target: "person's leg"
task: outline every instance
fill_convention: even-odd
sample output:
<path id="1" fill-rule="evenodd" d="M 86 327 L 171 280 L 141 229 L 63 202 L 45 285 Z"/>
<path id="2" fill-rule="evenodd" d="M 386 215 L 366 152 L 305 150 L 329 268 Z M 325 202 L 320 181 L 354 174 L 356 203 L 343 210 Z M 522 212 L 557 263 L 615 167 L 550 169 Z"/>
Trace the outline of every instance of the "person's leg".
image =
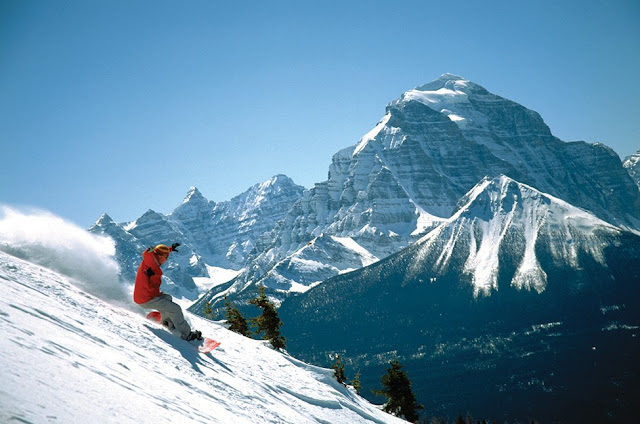
<path id="1" fill-rule="evenodd" d="M 176 330 L 180 333 L 183 338 L 187 337 L 191 333 L 191 328 L 184 318 L 183 312 L 179 305 L 172 301 L 172 297 L 169 295 L 164 293 L 159 296 L 142 305 L 141 306 L 147 309 L 154 309 L 159 311 L 162 316 L 162 321 L 169 320 L 172 322 Z"/>

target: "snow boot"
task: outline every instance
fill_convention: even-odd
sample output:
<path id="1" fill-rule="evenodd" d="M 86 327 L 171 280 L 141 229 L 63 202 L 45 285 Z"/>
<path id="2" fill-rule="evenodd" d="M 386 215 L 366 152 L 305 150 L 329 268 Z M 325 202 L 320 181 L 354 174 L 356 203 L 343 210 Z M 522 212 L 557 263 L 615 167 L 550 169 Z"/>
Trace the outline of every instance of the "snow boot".
<path id="1" fill-rule="evenodd" d="M 166 319 L 162 321 L 162 325 L 167 328 L 167 329 L 171 331 L 175 329 L 175 327 L 173 323 L 170 319 Z"/>
<path id="2" fill-rule="evenodd" d="M 182 336 L 182 338 L 188 341 L 197 340 L 204 340 L 200 331 L 192 331 L 186 336 Z"/>

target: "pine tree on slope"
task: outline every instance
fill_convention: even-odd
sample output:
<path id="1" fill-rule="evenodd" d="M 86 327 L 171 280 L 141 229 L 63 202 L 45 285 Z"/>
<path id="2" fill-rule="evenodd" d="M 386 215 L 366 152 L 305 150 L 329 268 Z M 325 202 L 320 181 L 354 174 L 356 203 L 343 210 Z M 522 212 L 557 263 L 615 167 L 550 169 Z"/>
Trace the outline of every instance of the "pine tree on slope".
<path id="1" fill-rule="evenodd" d="M 332 369 L 334 370 L 334 374 L 337 380 L 340 384 L 346 385 L 345 367 L 344 363 L 341 360 L 340 355 L 337 355 L 334 364 L 332 364 Z"/>
<path id="2" fill-rule="evenodd" d="M 410 422 L 415 422 L 420 418 L 416 410 L 423 409 L 422 405 L 417 404 L 414 394 L 411 387 L 411 383 L 406 372 L 402 370 L 402 366 L 397 359 L 389 362 L 390 368 L 387 369 L 387 373 L 381 377 L 381 382 L 384 389 L 374 391 L 374 393 L 388 397 L 388 401 L 384 408 L 385 412 L 391 413 L 399 417 L 403 417 Z"/>
<path id="3" fill-rule="evenodd" d="M 361 385 L 360 375 L 360 371 L 358 371 L 355 376 L 351 384 L 354 388 L 355 389 L 357 394 L 360 395 L 362 386 Z"/>
<path id="4" fill-rule="evenodd" d="M 235 305 L 229 301 L 225 295 L 225 301 L 226 315 L 227 319 L 226 323 L 230 325 L 229 330 L 233 331 L 242 335 L 250 338 L 252 334 L 247 321 L 242 315 Z"/>
<path id="5" fill-rule="evenodd" d="M 202 310 L 203 315 L 208 319 L 212 319 L 212 317 L 213 311 L 210 300 L 209 302 L 208 300 Z"/>
<path id="6" fill-rule="evenodd" d="M 281 335 L 279 330 L 282 324 L 274 304 L 267 298 L 264 287 L 260 285 L 259 294 L 256 298 L 251 299 L 248 303 L 256 306 L 262 309 L 262 315 L 251 320 L 252 324 L 256 326 L 257 329 L 256 334 L 264 333 L 263 339 L 270 341 L 273 347 L 277 350 L 283 349 L 286 347 L 285 338 Z"/>

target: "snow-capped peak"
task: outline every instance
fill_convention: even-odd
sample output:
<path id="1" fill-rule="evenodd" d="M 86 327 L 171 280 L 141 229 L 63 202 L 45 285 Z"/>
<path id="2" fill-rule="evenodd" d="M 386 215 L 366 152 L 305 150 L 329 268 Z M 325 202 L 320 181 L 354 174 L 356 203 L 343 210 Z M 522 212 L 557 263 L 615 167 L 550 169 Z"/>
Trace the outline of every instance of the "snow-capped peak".
<path id="1" fill-rule="evenodd" d="M 456 75 L 450 74 L 443 74 L 441 77 L 434 81 L 416 88 L 408 91 L 403 94 L 400 101 L 417 101 L 438 112 L 442 113 L 448 117 L 460 127 L 464 129 L 469 122 L 482 123 L 488 119 L 480 114 L 469 104 L 469 95 L 475 91 L 487 91 L 478 85 L 470 81 Z"/>
<path id="2" fill-rule="evenodd" d="M 107 213 L 103 213 L 100 217 L 95 223 L 94 226 L 97 227 L 103 227 L 108 226 L 114 224 L 113 220 Z"/>
<path id="3" fill-rule="evenodd" d="M 201 193 L 195 186 L 191 186 L 184 199 L 182 203 L 185 204 L 185 203 L 194 202 L 204 202 L 206 203 L 207 201 Z"/>
<path id="4" fill-rule="evenodd" d="M 506 175 L 501 175 L 492 179 L 486 177 L 467 193 L 460 201 L 458 210 L 450 220 L 454 219 L 461 214 L 471 214 L 476 213 L 480 216 L 486 217 L 487 213 L 491 214 L 508 212 L 514 208 L 532 208 L 542 204 L 552 207 L 561 212 L 565 218 L 575 221 L 582 220 L 582 228 L 592 228 L 596 226 L 617 229 L 616 227 L 596 217 L 592 213 L 576 207 L 556 197 L 541 192 L 530 186 L 514 180 Z M 488 205 L 492 210 L 487 210 Z"/>
<path id="5" fill-rule="evenodd" d="M 409 92 L 415 91 L 430 92 L 436 92 L 443 89 L 460 92 L 464 92 L 468 93 L 479 89 L 484 90 L 481 86 L 463 77 L 445 72 L 442 76 L 435 80 L 417 87 Z"/>
<path id="6" fill-rule="evenodd" d="M 586 255 L 605 267 L 603 246 L 607 245 L 606 238 L 613 234 L 619 234 L 620 230 L 588 212 L 503 175 L 493 179 L 485 178 L 464 196 L 456 213 L 441 226 L 422 239 L 422 252 L 418 255 L 424 259 L 429 251 L 437 248 L 440 252 L 435 264 L 436 269 L 442 270 L 449 266 L 452 257 L 465 257 L 463 273 L 470 275 L 475 294 L 489 295 L 492 290 L 498 290 L 498 278 L 501 268 L 501 252 L 508 251 L 516 266 L 510 285 L 519 289 L 534 290 L 540 293 L 546 289 L 547 275 L 540 262 L 538 241 L 543 239 L 550 250 L 549 254 L 555 263 L 579 269 Z"/>
<path id="7" fill-rule="evenodd" d="M 447 81 L 452 80 L 464 80 L 464 78 L 455 74 L 449 73 L 445 73 L 441 75 L 441 77 L 437 80 L 443 80 Z"/>
<path id="8" fill-rule="evenodd" d="M 212 209 L 215 205 L 215 202 L 211 202 L 206 199 L 196 187 L 191 186 L 181 205 L 176 208 L 170 215 L 173 218 L 179 218 L 186 221 L 191 221 L 199 219 L 204 219 L 203 216 L 209 214 Z"/>
<path id="9" fill-rule="evenodd" d="M 248 190 L 232 199 L 231 203 L 240 205 L 239 215 L 241 219 L 245 219 L 251 215 L 270 199 L 281 197 L 286 197 L 288 193 L 295 192 L 301 192 L 303 188 L 295 184 L 292 179 L 285 175 L 279 174 L 261 183 L 256 184 Z"/>
<path id="10" fill-rule="evenodd" d="M 258 193 L 265 194 L 271 192 L 279 192 L 283 190 L 287 190 L 293 188 L 299 188 L 290 177 L 282 174 L 278 174 L 267 180 L 262 183 L 257 184 L 253 187 L 254 191 Z"/>
<path id="11" fill-rule="evenodd" d="M 128 232 L 142 225 L 154 222 L 164 221 L 164 216 L 160 214 L 152 209 L 148 209 L 145 213 L 136 220 L 130 223 L 126 224 L 123 228 Z"/>
<path id="12" fill-rule="evenodd" d="M 278 184 L 287 183 L 292 183 L 293 181 L 287 176 L 283 174 L 278 174 L 261 184 L 263 186 L 270 186 Z"/>

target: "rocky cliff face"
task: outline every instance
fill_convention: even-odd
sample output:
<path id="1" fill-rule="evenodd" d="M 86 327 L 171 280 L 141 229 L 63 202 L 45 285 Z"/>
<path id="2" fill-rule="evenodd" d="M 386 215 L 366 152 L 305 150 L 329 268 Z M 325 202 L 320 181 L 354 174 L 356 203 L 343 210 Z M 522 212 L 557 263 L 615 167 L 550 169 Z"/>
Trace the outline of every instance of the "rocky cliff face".
<path id="1" fill-rule="evenodd" d="M 639 188 L 640 190 L 640 149 L 635 154 L 628 157 L 624 159 L 623 165 L 631 177 Z"/>
<path id="2" fill-rule="evenodd" d="M 538 114 L 518 104 L 491 93 L 479 85 L 446 73 L 440 79 L 404 94 L 398 102 L 417 101 L 450 118 L 460 129 L 465 139 L 486 147 L 493 156 L 507 163 L 518 172 L 506 168 L 501 173 L 542 191 L 561 198 L 576 206 L 590 210 L 600 217 L 615 224 L 634 224 L 640 216 L 640 204 L 622 170 L 619 157 L 609 148 L 599 143 L 589 144 L 582 142 L 565 143 L 552 135 L 549 129 Z M 488 169 L 485 175 L 493 177 L 492 170 Z M 464 192 L 472 187 L 474 183 L 465 187 Z"/>
<path id="3" fill-rule="evenodd" d="M 218 203 L 213 211 L 214 219 L 215 233 L 211 239 L 211 243 L 226 249 L 223 253 L 230 267 L 235 269 L 239 269 L 245 266 L 248 254 L 253 250 L 255 244 L 263 233 L 271 231 L 302 195 L 304 188 L 295 184 L 290 178 L 283 175 L 278 175 L 267 181 L 255 185 L 244 193 L 235 197 L 229 202 Z"/>

